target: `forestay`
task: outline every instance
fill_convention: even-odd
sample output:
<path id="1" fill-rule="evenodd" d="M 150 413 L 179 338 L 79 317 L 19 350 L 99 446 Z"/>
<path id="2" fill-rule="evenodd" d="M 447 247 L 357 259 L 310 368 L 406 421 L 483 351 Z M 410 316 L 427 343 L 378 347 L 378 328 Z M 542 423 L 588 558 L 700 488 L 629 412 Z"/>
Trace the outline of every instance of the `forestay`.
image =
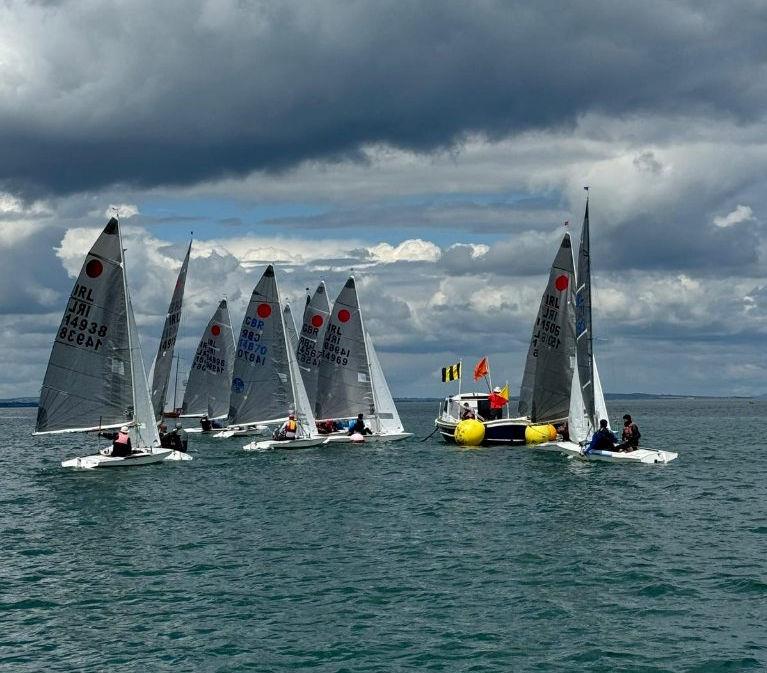
<path id="1" fill-rule="evenodd" d="M 196 351 L 190 372 L 182 407 L 183 414 L 191 416 L 207 415 L 211 418 L 222 418 L 228 415 L 235 350 L 233 334 L 227 301 L 222 300 L 205 329 Z"/>
<path id="2" fill-rule="evenodd" d="M 269 265 L 253 291 L 238 337 L 231 391 L 230 405 L 228 421 L 230 425 L 239 424 L 253 424 L 285 418 L 292 401 L 286 341 L 281 309 L 273 268 Z"/>
<path id="3" fill-rule="evenodd" d="M 315 408 L 317 393 L 317 382 L 325 332 L 330 314 L 330 307 L 324 282 L 320 282 L 313 296 L 308 298 L 304 310 L 302 326 L 296 351 L 297 359 L 306 390 L 313 409 Z"/>
<path id="4" fill-rule="evenodd" d="M 161 418 L 164 409 L 173 359 L 174 350 L 179 329 L 187 271 L 192 243 L 191 240 L 178 275 L 171 301 L 168 308 L 161 338 L 153 368 L 151 389 L 153 407 L 156 418 Z"/>
<path id="5" fill-rule="evenodd" d="M 569 411 L 569 402 L 575 356 L 574 288 L 575 282 L 574 266 L 570 236 L 567 232 L 563 238 L 551 269 L 547 286 L 542 298 L 533 331 L 520 391 L 519 414 L 529 416 L 533 422 L 547 422 L 567 418 Z"/>
<path id="6" fill-rule="evenodd" d="M 72 291 L 55 340 L 42 386 L 36 425 L 36 433 L 77 431 L 119 427 L 133 417 L 133 387 L 122 248 L 117 220 L 112 217 L 88 254 Z"/>
<path id="7" fill-rule="evenodd" d="M 318 376 L 315 414 L 317 418 L 326 419 L 352 418 L 363 412 L 367 417 L 373 415 L 375 408 L 363 327 L 354 278 L 350 277 L 336 299 L 324 337 Z"/>

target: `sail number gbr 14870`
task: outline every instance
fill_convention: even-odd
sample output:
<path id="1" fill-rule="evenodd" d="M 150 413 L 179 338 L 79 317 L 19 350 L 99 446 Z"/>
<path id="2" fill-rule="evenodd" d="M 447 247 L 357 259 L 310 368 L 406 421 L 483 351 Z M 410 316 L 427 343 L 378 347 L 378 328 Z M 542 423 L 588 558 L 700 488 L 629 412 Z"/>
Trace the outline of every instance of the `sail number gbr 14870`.
<path id="1" fill-rule="evenodd" d="M 108 331 L 107 325 L 97 323 L 84 318 L 80 318 L 73 314 L 67 313 L 64 317 L 59 331 L 57 337 L 58 341 L 69 344 L 98 351 L 103 344 L 102 340 L 106 335 Z"/>

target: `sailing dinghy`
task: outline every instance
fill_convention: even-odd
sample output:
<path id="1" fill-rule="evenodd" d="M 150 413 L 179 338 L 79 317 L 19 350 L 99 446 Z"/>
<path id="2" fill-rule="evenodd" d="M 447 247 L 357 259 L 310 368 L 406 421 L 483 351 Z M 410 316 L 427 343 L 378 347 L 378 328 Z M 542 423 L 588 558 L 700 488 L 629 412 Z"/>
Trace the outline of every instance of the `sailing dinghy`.
<path id="1" fill-rule="evenodd" d="M 590 248 L 589 203 L 587 198 L 579 248 L 577 271 L 577 288 L 575 297 L 576 315 L 576 366 L 572 372 L 568 418 L 569 441 L 550 442 L 539 446 L 548 449 L 557 448 L 569 456 L 589 461 L 654 464 L 667 463 L 677 458 L 678 454 L 672 452 L 641 448 L 628 452 L 598 450 L 590 451 L 586 448 L 601 419 L 609 419 L 596 361 L 593 350 L 592 308 Z"/>
<path id="2" fill-rule="evenodd" d="M 201 418 L 205 416 L 212 420 L 222 420 L 228 416 L 235 347 L 227 301 L 223 298 L 208 323 L 197 347 L 190 371 L 183 401 L 181 418 Z M 186 432 L 202 432 L 201 428 L 190 428 Z"/>
<path id="3" fill-rule="evenodd" d="M 410 437 L 413 433 L 405 432 L 371 339 L 365 328 L 359 303 L 354 278 L 350 277 L 336 299 L 324 337 L 318 376 L 315 416 L 327 421 L 352 420 L 361 412 L 372 433 L 364 439 L 378 441 L 395 441 Z M 327 436 L 331 442 L 348 442 L 352 439 L 346 434 L 334 433 Z"/>
<path id="4" fill-rule="evenodd" d="M 127 424 L 132 446 L 131 455 L 111 456 L 111 447 L 99 453 L 62 461 L 62 466 L 82 469 L 127 467 L 156 463 L 173 457 L 174 451 L 161 448 L 126 278 L 122 241 L 117 218 L 112 218 L 89 251 L 71 294 L 55 339 L 41 391 L 35 435 L 114 430 Z"/>

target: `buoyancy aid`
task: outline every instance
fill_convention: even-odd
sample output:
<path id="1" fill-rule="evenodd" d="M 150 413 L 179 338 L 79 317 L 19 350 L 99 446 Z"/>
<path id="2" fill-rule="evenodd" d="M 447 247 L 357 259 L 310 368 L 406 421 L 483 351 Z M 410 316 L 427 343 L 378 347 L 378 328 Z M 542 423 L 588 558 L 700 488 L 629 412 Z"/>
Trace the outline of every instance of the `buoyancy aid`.
<path id="1" fill-rule="evenodd" d="M 114 441 L 115 443 L 128 445 L 130 438 L 128 433 L 118 432 L 117 435 L 116 439 Z"/>
<path id="2" fill-rule="evenodd" d="M 295 419 L 290 419 L 286 422 L 285 431 L 285 436 L 288 438 L 295 438 L 296 434 L 297 426 Z"/>

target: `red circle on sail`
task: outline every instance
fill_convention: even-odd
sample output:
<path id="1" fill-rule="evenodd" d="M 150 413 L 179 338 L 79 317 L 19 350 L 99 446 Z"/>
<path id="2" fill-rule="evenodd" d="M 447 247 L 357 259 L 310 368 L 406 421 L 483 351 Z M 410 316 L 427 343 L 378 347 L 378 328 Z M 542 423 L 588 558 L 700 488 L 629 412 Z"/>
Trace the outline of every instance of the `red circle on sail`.
<path id="1" fill-rule="evenodd" d="M 211 333 L 215 336 L 219 336 L 221 332 L 221 329 L 219 325 L 213 325 L 211 329 Z"/>
<path id="2" fill-rule="evenodd" d="M 555 282 L 555 286 L 558 291 L 563 291 L 567 289 L 569 284 L 569 278 L 565 275 L 561 275 L 556 278 Z"/>
<path id="3" fill-rule="evenodd" d="M 88 277 L 93 278 L 100 276 L 103 271 L 103 265 L 99 260 L 95 259 L 91 259 L 86 265 L 85 271 Z"/>
<path id="4" fill-rule="evenodd" d="M 257 314 L 261 319 L 266 318 L 270 316 L 272 311 L 271 306 L 265 303 L 261 303 L 257 308 Z"/>
<path id="5" fill-rule="evenodd" d="M 338 313 L 338 318 L 340 322 L 344 323 L 348 321 L 351 317 L 351 315 L 349 311 L 345 309 L 341 309 Z"/>
<path id="6" fill-rule="evenodd" d="M 324 321 L 323 320 L 322 316 L 318 315 L 316 315 L 312 317 L 311 321 L 312 327 L 313 325 L 316 329 L 317 328 L 321 327 Z"/>

